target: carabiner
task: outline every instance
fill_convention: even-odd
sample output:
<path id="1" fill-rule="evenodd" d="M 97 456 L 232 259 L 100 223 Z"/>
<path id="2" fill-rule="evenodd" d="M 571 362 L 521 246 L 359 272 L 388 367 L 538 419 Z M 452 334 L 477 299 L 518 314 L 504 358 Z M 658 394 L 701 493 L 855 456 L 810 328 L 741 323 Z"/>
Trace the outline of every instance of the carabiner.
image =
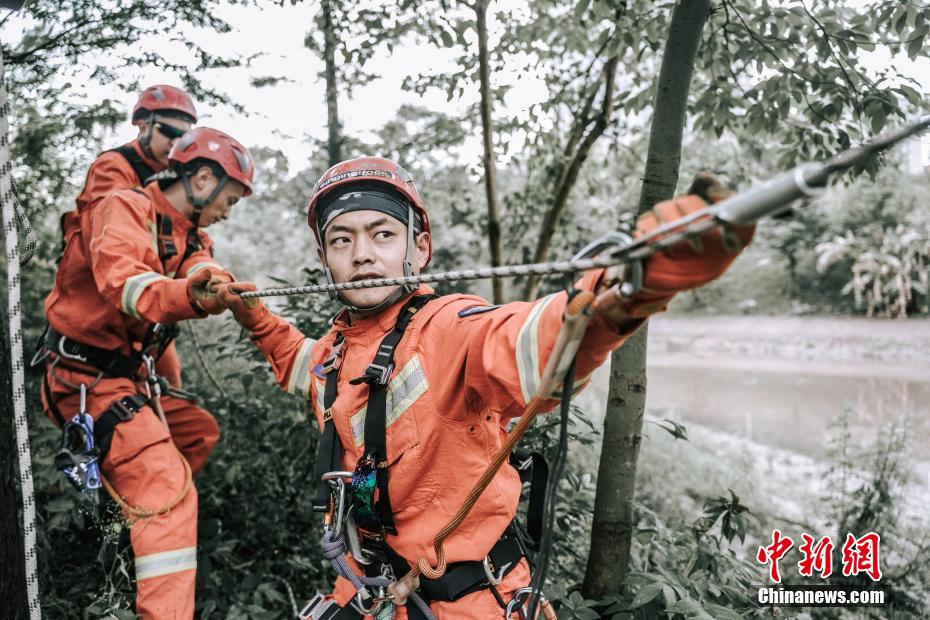
<path id="1" fill-rule="evenodd" d="M 333 516 L 335 523 L 335 532 L 341 533 L 343 526 L 343 517 L 345 513 L 345 501 L 346 487 L 344 479 L 352 477 L 352 472 L 342 471 L 332 471 L 322 475 L 322 480 L 329 483 L 332 489 L 333 499 Z"/>
<path id="2" fill-rule="evenodd" d="M 486 556 L 482 561 L 482 565 L 489 584 L 492 586 L 497 586 L 502 582 L 505 572 L 511 566 L 512 562 L 509 562 L 500 567 L 495 576 L 489 556 Z"/>

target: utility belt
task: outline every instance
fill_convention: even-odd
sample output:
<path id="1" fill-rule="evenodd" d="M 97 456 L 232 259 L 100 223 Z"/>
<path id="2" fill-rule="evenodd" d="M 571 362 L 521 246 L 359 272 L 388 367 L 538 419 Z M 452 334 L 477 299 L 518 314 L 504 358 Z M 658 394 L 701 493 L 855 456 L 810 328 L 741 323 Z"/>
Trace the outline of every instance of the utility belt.
<path id="1" fill-rule="evenodd" d="M 150 327 L 143 341 L 141 350 L 127 355 L 118 350 L 105 349 L 77 341 L 61 334 L 49 325 L 43 342 L 48 353 L 54 353 L 65 359 L 93 367 L 108 377 L 135 378 L 149 350 L 155 348 L 151 356 L 157 361 L 180 331 L 175 324 L 158 323 Z"/>
<path id="2" fill-rule="evenodd" d="M 464 561 L 449 564 L 444 575 L 438 579 L 427 579 L 421 575 L 419 592 L 428 601 L 441 601 L 452 602 L 470 594 L 499 584 L 506 575 L 513 570 L 525 555 L 524 543 L 515 525 L 511 523 L 482 561 Z M 386 563 L 390 564 L 397 578 L 401 577 L 410 570 L 410 564 L 382 541 Z M 365 567 L 366 572 L 374 573 L 373 568 L 379 568 L 376 561 Z M 364 548 L 370 546 L 363 543 Z"/>
<path id="3" fill-rule="evenodd" d="M 426 603 L 433 601 L 453 602 L 478 591 L 494 588 L 513 570 L 526 555 L 522 534 L 512 522 L 482 561 L 464 561 L 449 564 L 444 575 L 436 581 L 420 576 L 420 587 L 416 590 Z M 356 598 L 342 608 L 334 601 L 318 593 L 299 613 L 298 620 L 358 620 L 365 616 Z M 395 577 L 400 578 L 410 570 L 410 564 L 379 538 L 365 541 L 361 544 L 366 552 L 371 554 L 371 563 L 363 566 L 366 575 L 372 577 L 382 575 L 384 566 L 389 566 Z M 408 600 L 406 607 L 410 620 L 419 620 L 425 617 L 417 606 Z M 495 589 L 494 593 L 503 611 L 506 604 Z"/>
<path id="4" fill-rule="evenodd" d="M 45 338 L 45 346 L 50 353 L 54 353 L 67 360 L 78 362 L 93 367 L 108 377 L 134 378 L 142 363 L 141 357 L 128 356 L 117 350 L 109 350 L 82 343 L 60 334 L 49 325 Z"/>

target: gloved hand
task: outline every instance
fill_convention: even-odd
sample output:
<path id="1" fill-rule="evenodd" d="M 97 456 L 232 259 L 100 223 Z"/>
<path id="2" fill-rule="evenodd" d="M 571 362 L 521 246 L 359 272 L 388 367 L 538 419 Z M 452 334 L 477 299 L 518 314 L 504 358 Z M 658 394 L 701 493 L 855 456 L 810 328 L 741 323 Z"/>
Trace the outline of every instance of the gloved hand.
<path id="1" fill-rule="evenodd" d="M 192 276 L 187 278 L 188 283 L 187 290 L 188 298 L 192 306 L 201 310 L 207 314 L 214 315 L 220 314 L 226 310 L 226 306 L 220 303 L 216 293 L 216 287 L 222 284 L 232 282 L 232 276 L 224 271 L 213 271 L 208 267 L 195 272 Z"/>
<path id="2" fill-rule="evenodd" d="M 251 331 L 269 311 L 259 298 L 243 299 L 238 293 L 257 290 L 256 285 L 250 282 L 237 282 L 218 286 L 217 294 L 219 302 L 230 309 L 236 319 L 242 327 Z"/>
<path id="3" fill-rule="evenodd" d="M 608 290 L 621 273 L 611 267 L 598 290 L 599 295 L 594 308 L 603 316 L 617 323 L 625 319 L 643 318 L 663 310 L 677 292 L 700 287 L 721 276 L 752 239 L 755 230 L 753 226 L 729 226 L 712 229 L 691 240 L 685 240 L 645 259 L 642 288 L 629 299 L 619 299 L 613 290 Z M 638 218 L 634 237 L 638 238 L 665 224 L 707 207 L 707 202 L 719 202 L 731 194 L 713 175 L 701 173 L 693 182 L 688 195 L 660 203 Z"/>

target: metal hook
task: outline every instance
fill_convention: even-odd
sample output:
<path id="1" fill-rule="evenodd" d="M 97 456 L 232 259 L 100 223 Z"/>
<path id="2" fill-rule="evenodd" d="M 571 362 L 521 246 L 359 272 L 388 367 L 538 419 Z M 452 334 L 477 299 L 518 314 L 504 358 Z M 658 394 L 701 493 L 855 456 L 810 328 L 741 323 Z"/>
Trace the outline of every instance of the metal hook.
<path id="1" fill-rule="evenodd" d="M 329 483 L 333 490 L 334 494 L 339 495 L 334 507 L 335 517 L 335 532 L 339 533 L 342 532 L 343 521 L 345 502 L 345 491 L 346 487 L 344 479 L 352 477 L 353 473 L 346 471 L 334 471 L 325 473 L 321 477 L 322 480 Z"/>
<path id="2" fill-rule="evenodd" d="M 65 351 L 65 345 L 67 338 L 62 335 L 58 343 L 58 353 L 64 358 L 85 363 L 87 363 L 87 358 L 84 356 L 74 353 L 76 354 L 69 353 Z"/>
<path id="3" fill-rule="evenodd" d="M 509 562 L 500 567 L 496 575 L 495 575 L 491 566 L 490 557 L 486 556 L 482 561 L 482 565 L 486 576 L 490 585 L 495 586 L 499 585 L 502 581 L 506 570 L 513 564 Z"/>

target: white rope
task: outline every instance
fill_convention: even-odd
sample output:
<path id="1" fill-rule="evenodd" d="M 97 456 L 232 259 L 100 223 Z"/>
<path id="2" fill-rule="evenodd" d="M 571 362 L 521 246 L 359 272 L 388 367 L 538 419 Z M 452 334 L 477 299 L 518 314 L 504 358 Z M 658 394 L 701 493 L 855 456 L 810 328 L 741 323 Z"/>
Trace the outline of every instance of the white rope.
<path id="1" fill-rule="evenodd" d="M 20 261 L 19 242 L 21 236 L 27 236 L 26 261 L 35 247 L 35 239 L 27 220 L 15 196 L 11 175 L 12 168 L 8 136 L 8 109 L 2 50 L 0 44 L 0 196 L 5 234 L 9 294 L 8 299 L 9 333 L 11 352 L 12 383 L 15 425 L 23 507 L 26 586 L 28 603 L 31 620 L 41 620 L 41 611 L 38 594 L 36 542 L 36 516 L 31 458 L 25 407 L 24 367 L 21 326 L 20 279 Z M 17 224 L 22 228 L 24 235 L 19 234 Z"/>

